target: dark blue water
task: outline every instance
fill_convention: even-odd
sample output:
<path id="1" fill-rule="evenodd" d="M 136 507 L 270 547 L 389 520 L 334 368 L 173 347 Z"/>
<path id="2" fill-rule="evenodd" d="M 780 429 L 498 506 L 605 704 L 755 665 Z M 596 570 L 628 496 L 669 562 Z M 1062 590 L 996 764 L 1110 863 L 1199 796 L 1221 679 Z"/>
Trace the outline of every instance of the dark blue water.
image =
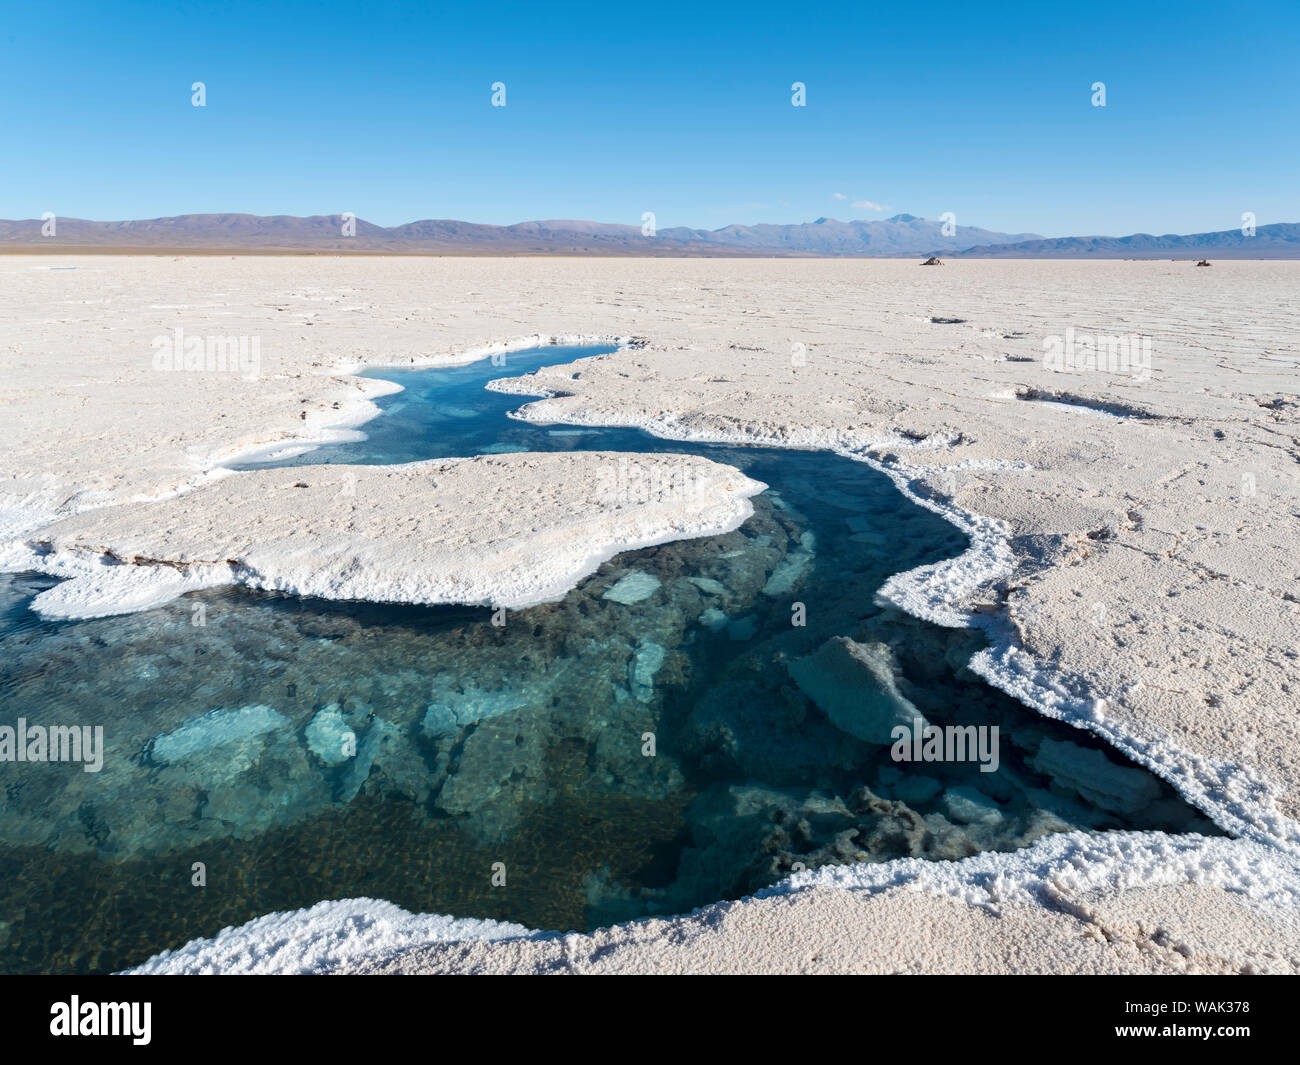
<path id="1" fill-rule="evenodd" d="M 413 910 L 495 918 L 562 930 L 684 909 L 754 891 L 801 867 L 912 856 L 943 860 L 1023 846 L 1051 831 L 1144 827 L 1216 832 L 1165 785 L 1085 734 L 1034 715 L 963 668 L 981 639 L 970 631 L 941 629 L 874 604 L 873 593 L 890 574 L 959 553 L 967 545 L 956 528 L 902 498 L 887 479 L 863 464 L 820 452 L 670 443 L 633 430 L 534 425 L 506 417 L 522 400 L 484 390 L 485 382 L 594 352 L 555 347 L 451 369 L 371 371 L 405 389 L 383 399 L 363 441 L 320 448 L 291 463 L 392 463 L 511 450 L 625 450 L 702 454 L 770 484 L 741 530 L 619 555 L 557 603 L 511 613 L 502 627 L 486 609 L 336 603 L 236 590 L 199 593 L 142 615 L 59 623 L 40 621 L 25 604 L 52 580 L 25 574 L 0 577 L 0 725 L 23 715 L 31 722 L 103 724 L 107 750 L 103 772 L 87 775 L 74 766 L 0 764 L 0 970 L 112 970 L 266 912 L 351 896 L 380 896 Z M 937 726 L 998 727 L 998 770 L 967 760 L 900 762 L 854 717 L 892 698 Z M 604 597 L 629 575 L 652 592 L 633 603 Z M 505 888 L 491 882 L 495 863 L 509 870 Z"/>
<path id="2" fill-rule="evenodd" d="M 396 382 L 404 391 L 378 399 L 377 404 L 385 413 L 362 427 L 366 440 L 323 447 L 274 465 L 309 465 L 323 463 L 395 464 L 437 458 L 520 451 L 623 450 L 630 451 L 664 451 L 666 443 L 635 429 L 589 429 L 560 425 L 537 426 L 507 417 L 525 401 L 517 396 L 488 391 L 484 387 L 492 379 L 521 376 L 539 368 L 617 350 L 609 346 L 555 347 L 503 354 L 458 367 L 411 370 L 385 368 L 366 371 L 358 376 Z M 247 463 L 234 468 L 254 469 L 267 463 Z"/>

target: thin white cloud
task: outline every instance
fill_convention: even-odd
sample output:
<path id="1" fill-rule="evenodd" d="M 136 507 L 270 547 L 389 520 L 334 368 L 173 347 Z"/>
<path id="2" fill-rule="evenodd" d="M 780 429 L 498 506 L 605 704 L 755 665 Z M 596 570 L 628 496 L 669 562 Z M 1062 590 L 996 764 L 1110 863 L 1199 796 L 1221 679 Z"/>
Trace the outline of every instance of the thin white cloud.
<path id="1" fill-rule="evenodd" d="M 834 192 L 833 199 L 840 201 L 851 201 L 851 206 L 855 209 L 882 212 L 888 209 L 886 206 L 867 199 L 855 199 L 841 192 Z"/>

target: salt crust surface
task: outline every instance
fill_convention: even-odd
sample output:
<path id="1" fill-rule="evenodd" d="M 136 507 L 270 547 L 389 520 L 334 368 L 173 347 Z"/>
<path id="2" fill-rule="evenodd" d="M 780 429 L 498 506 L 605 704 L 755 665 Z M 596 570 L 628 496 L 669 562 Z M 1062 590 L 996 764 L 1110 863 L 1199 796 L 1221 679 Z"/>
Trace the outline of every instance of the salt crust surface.
<path id="1" fill-rule="evenodd" d="M 320 904 L 307 911 L 272 915 L 156 956 L 133 973 L 502 973 L 879 972 L 1013 972 L 1300 973 L 1300 871 L 1287 857 L 1259 844 L 1219 838 L 1171 837 L 1158 833 L 1070 834 L 1047 836 L 1023 851 L 983 854 L 953 863 L 911 859 L 802 873 L 750 899 L 716 904 L 683 916 L 623 924 L 587 934 L 534 933 L 515 926 L 412 915 L 388 903 L 363 898 Z"/>
<path id="2" fill-rule="evenodd" d="M 472 939 L 528 935 L 524 926 L 491 921 L 412 914 L 390 903 L 370 898 L 320 903 L 306 910 L 266 915 L 236 929 L 227 929 L 212 939 L 196 941 L 178 951 L 158 957 L 132 971 L 140 973 L 269 974 L 303 974 L 335 971 L 383 952 L 394 952 L 442 939 L 459 943 Z"/>
<path id="3" fill-rule="evenodd" d="M 680 538 L 728 532 L 753 513 L 748 499 L 765 487 L 729 466 L 691 457 L 584 452 L 515 454 L 389 466 L 324 465 L 250 472 L 142 507 L 128 505 L 89 510 L 28 535 L 36 551 L 32 567 L 71 578 L 37 596 L 32 607 L 51 617 L 87 617 L 127 612 L 197 587 L 234 584 L 332 599 L 428 604 L 465 603 L 517 608 L 559 598 L 618 552 Z M 630 463 L 651 484 L 691 483 L 692 492 L 621 493 L 612 487 Z"/>
<path id="4" fill-rule="evenodd" d="M 41 271 L 25 256 L 0 257 L 0 275 L 13 298 L 0 312 L 4 423 L 0 430 L 0 561 L 14 569 L 31 561 L 25 538 L 54 520 L 102 506 L 162 500 L 227 476 L 217 461 L 253 449 L 303 449 L 364 422 L 386 385 L 345 375 L 356 365 L 441 365 L 542 342 L 648 337 L 647 347 L 551 369 L 501 389 L 540 396 L 521 416 L 580 425 L 642 425 L 663 436 L 831 448 L 878 465 L 912 496 L 970 532 L 973 547 L 957 560 L 894 577 L 878 594 L 940 624 L 980 624 L 993 642 L 971 667 L 1038 710 L 1096 732 L 1160 774 L 1242 840 L 1213 841 L 1205 855 L 1226 878 L 1142 887 L 1112 882 L 1090 890 L 1111 908 L 1183 905 L 1212 917 L 1230 958 L 1258 955 L 1260 929 L 1244 911 L 1252 865 L 1290 869 L 1300 838 L 1300 715 L 1294 713 L 1300 610 L 1294 595 L 1298 483 L 1295 372 L 1300 355 L 1299 263 L 1234 262 L 1195 272 L 1189 263 L 956 262 L 932 272 L 901 262 L 116 258 L 68 258 L 77 271 Z M 180 324 L 190 333 L 259 334 L 265 363 L 259 378 L 153 372 L 149 339 Z M 1070 327 L 1099 334 L 1145 334 L 1155 341 L 1150 381 L 1114 373 L 1055 373 L 1042 366 L 1042 341 Z M 771 899 L 722 908 L 767 927 L 818 932 L 858 894 L 822 887 L 799 895 L 767 925 Z M 1108 967 L 1049 938 L 1053 907 L 1030 903 L 1024 920 L 1043 933 L 1026 968 Z M 1105 871 L 1128 860 L 1095 841 L 1068 859 L 1072 868 Z M 734 958 L 761 968 L 752 926 L 723 936 Z M 983 964 L 953 939 L 924 964 Z M 1293 951 L 1294 927 L 1284 921 L 1276 945 Z M 950 912 L 929 907 L 924 919 L 943 928 Z M 627 950 L 663 958 L 660 948 L 638 940 Z M 987 859 L 1029 862 L 1036 850 Z M 725 955 L 699 955 L 699 965 L 725 964 Z M 1165 868 L 1138 863 L 1139 879 Z"/>

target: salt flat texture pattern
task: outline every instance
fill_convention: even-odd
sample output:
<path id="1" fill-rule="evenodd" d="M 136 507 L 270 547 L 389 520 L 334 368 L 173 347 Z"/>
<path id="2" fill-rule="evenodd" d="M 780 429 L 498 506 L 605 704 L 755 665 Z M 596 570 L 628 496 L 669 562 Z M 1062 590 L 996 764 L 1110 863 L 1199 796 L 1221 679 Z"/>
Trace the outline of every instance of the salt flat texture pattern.
<path id="1" fill-rule="evenodd" d="M 6 371 L 0 389 L 0 509 L 13 565 L 29 557 L 31 537 L 55 520 L 112 503 L 139 507 L 210 483 L 211 501 L 233 490 L 216 462 L 250 448 L 296 446 L 349 430 L 370 415 L 384 384 L 346 375 L 357 364 L 432 365 L 555 339 L 630 340 L 631 349 L 496 386 L 520 394 L 528 419 L 645 426 L 665 436 L 831 447 L 879 465 L 918 500 L 941 511 L 972 534 L 973 548 L 958 560 L 894 579 L 880 593 L 939 624 L 983 624 L 993 643 L 972 665 L 988 679 L 1044 712 L 1093 730 L 1163 776 L 1226 828 L 1293 862 L 1300 849 L 1300 727 L 1296 571 L 1300 545 L 1296 374 L 1300 351 L 1300 263 L 1222 262 L 1198 271 L 1190 262 L 950 262 L 941 270 L 895 261 L 80 258 L 0 257 L 0 354 Z M 258 374 L 156 370 L 154 340 L 179 328 L 190 334 L 258 337 Z M 1150 373 L 1056 370 L 1044 364 L 1045 345 L 1068 334 L 1149 340 Z M 482 465 L 484 492 L 501 469 Z"/>
<path id="2" fill-rule="evenodd" d="M 753 511 L 747 499 L 765 487 L 729 466 L 687 456 L 634 455 L 634 472 L 657 491 L 618 492 L 619 473 L 627 480 L 627 462 L 615 452 L 517 454 L 391 466 L 332 465 L 248 472 L 147 506 L 116 506 L 86 511 L 28 536 L 43 553 L 32 564 L 72 578 L 36 597 L 34 608 L 50 616 L 82 617 L 121 612 L 115 579 L 122 573 L 195 571 L 205 586 L 235 584 L 325 598 L 425 604 L 462 603 L 519 607 L 558 598 L 618 552 L 690 536 L 719 534 L 739 527 Z M 178 590 L 190 590 L 180 577 Z"/>

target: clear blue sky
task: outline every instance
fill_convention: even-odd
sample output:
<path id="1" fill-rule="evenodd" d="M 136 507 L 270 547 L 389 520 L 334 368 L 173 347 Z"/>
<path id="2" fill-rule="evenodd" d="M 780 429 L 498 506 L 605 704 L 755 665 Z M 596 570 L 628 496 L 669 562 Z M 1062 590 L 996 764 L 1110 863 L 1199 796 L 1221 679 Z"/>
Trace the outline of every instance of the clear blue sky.
<path id="1" fill-rule="evenodd" d="M 642 211 L 655 211 L 658 226 L 769 222 L 955 212 L 958 223 L 1050 235 L 1232 229 L 1248 209 L 1263 223 L 1300 220 L 1300 0 L 1221 2 L 846 3 L 665 3 L 635 8 L 619 3 L 338 3 L 0 2 L 0 6 L 0 217 L 143 218 L 190 212 L 353 213 L 381 225 L 431 217 L 502 223 L 534 218 L 579 218 L 640 224 Z M 807 108 L 790 106 L 794 81 L 807 84 Z M 190 106 L 194 81 L 207 84 L 207 107 Z M 490 85 L 505 82 L 507 107 L 492 108 Z M 1106 82 L 1107 107 L 1090 105 L 1094 81 Z"/>

